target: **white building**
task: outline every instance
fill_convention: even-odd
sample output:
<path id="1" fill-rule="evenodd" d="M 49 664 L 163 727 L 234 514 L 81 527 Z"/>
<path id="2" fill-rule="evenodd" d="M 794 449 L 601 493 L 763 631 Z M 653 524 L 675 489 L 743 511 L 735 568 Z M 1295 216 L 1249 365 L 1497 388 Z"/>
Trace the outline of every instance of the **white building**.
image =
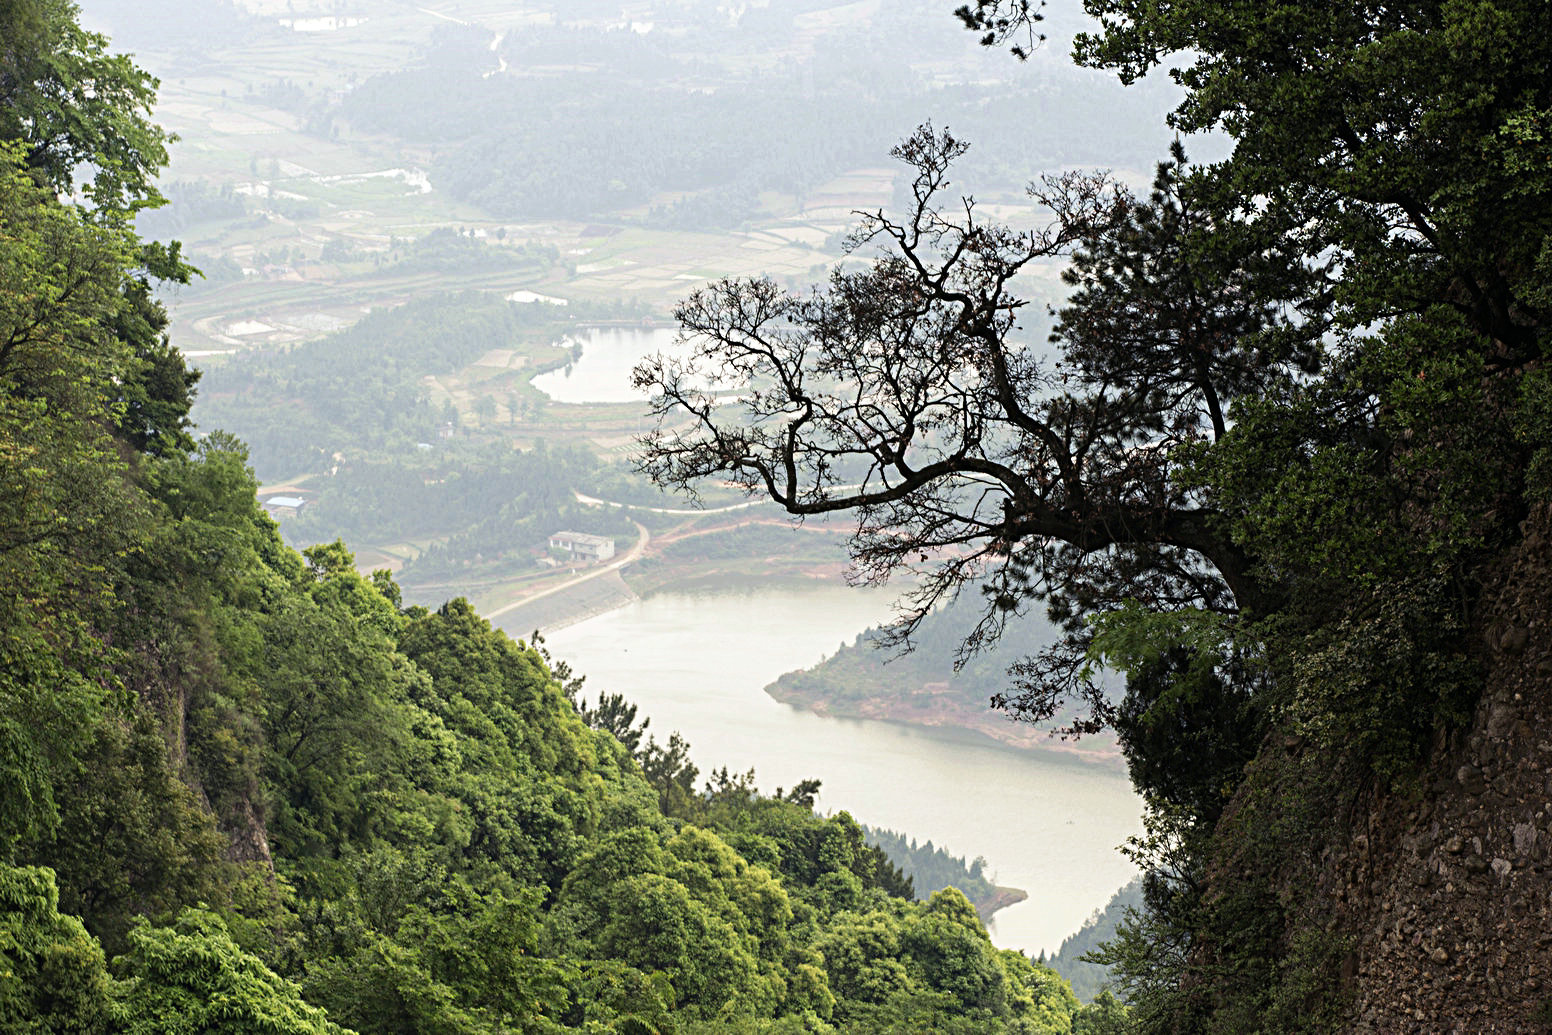
<path id="1" fill-rule="evenodd" d="M 615 556 L 615 544 L 612 538 L 605 537 L 570 531 L 561 531 L 550 535 L 549 540 L 550 548 L 567 552 L 577 559 L 590 562 L 606 560 Z"/>
<path id="2" fill-rule="evenodd" d="M 308 500 L 301 497 L 282 495 L 274 495 L 261 500 L 261 505 L 269 515 L 278 519 L 293 516 L 300 512 L 307 504 Z"/>

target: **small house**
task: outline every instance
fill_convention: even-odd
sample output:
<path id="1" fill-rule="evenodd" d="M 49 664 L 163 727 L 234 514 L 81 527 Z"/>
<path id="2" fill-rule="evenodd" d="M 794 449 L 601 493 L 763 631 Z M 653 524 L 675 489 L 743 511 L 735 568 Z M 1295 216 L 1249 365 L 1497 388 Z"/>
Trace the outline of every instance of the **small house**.
<path id="1" fill-rule="evenodd" d="M 576 559 L 588 562 L 603 561 L 615 556 L 615 544 L 612 538 L 570 531 L 560 531 L 549 536 L 549 547 L 569 554 Z"/>

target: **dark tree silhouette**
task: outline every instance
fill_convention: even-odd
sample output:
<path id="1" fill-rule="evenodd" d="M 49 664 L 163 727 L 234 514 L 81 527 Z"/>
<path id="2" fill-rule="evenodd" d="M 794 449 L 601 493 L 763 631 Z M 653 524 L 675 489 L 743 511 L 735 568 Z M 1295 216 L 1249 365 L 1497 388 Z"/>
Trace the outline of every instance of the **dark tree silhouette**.
<path id="1" fill-rule="evenodd" d="M 972 198 L 947 198 L 949 166 L 966 148 L 951 135 L 925 126 L 893 152 L 914 170 L 909 211 L 899 219 L 880 211 L 865 217 L 849 244 L 871 261 L 835 270 L 826 289 L 803 298 L 782 292 L 769 279 L 725 280 L 692 295 L 676 312 L 693 356 L 649 358 L 635 370 L 635 384 L 654 393 L 657 429 L 643 439 L 640 465 L 657 483 L 691 493 L 699 479 L 722 478 L 766 494 L 799 518 L 848 511 L 858 518 L 852 546 L 857 579 L 874 583 L 908 568 L 919 580 L 906 599 L 895 641 L 903 643 L 934 605 L 973 583 L 986 595 L 986 611 L 965 649 L 985 644 L 1033 599 L 1051 603 L 1072 634 L 1040 681 L 1061 672 L 1074 677 L 1084 646 L 1080 614 L 1132 599 L 1160 607 L 1196 606 L 1224 612 L 1263 608 L 1275 593 L 1224 530 L 1210 499 L 1188 476 L 1192 450 L 1225 434 L 1227 401 L 1318 358 L 1318 326 L 1285 304 L 1319 275 L 1280 255 L 1239 224 L 1190 196 L 1183 153 L 1161 167 L 1153 196 L 1139 200 L 1102 175 L 1070 174 L 1044 179 L 1030 191 L 1052 218 L 1041 230 L 1017 230 L 983 218 Z M 1016 277 L 1068 257 L 1074 294 L 1046 350 L 1022 334 Z M 1023 696 L 1018 710 L 1035 719 L 1050 717 L 1065 692 L 1086 690 L 1069 678 L 1062 690 Z"/>

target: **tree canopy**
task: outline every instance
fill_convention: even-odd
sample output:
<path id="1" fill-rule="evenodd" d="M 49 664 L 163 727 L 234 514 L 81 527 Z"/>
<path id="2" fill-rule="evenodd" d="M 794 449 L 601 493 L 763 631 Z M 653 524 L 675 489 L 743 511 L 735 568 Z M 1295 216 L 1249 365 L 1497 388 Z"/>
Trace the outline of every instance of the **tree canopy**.
<path id="1" fill-rule="evenodd" d="M 801 516 L 850 510 L 859 520 L 852 553 L 861 579 L 908 571 L 920 581 L 903 615 L 902 639 L 941 598 L 973 583 L 986 597 L 986 619 L 968 641 L 975 648 L 1032 597 L 1045 601 L 1076 635 L 1063 656 L 1027 663 L 1017 710 L 1041 718 L 1063 691 L 1084 690 L 1077 660 L 1095 661 L 1087 616 L 1135 602 L 1157 611 L 1263 620 L 1388 579 L 1428 578 L 1460 567 L 1512 531 L 1527 458 L 1514 396 L 1543 359 L 1551 181 L 1526 155 L 1549 103 L 1544 22 L 1534 4 L 1232 11 L 1210 2 L 1171 8 L 1092 0 L 1100 28 L 1077 39 L 1078 60 L 1134 79 L 1179 53 L 1190 60 L 1170 72 L 1187 90 L 1171 120 L 1180 132 L 1227 131 L 1235 148 L 1221 163 L 1193 166 L 1178 143 L 1144 199 L 1098 177 L 1070 174 L 1033 185 L 1030 196 L 1053 216 L 1044 230 L 1018 231 L 982 217 L 971 198 L 950 195 L 948 170 L 967 145 L 926 125 L 895 151 L 914 179 L 906 212 L 867 214 L 851 241 L 858 259 L 807 298 L 783 293 L 767 280 L 724 281 L 694 294 L 677 311 L 693 357 L 647 359 L 635 380 L 654 395 L 659 430 L 643 439 L 642 467 L 661 484 L 689 490 L 702 478 L 730 478 Z M 1065 259 L 1069 293 L 1049 330 L 1054 351 L 1031 339 L 1018 278 L 1036 263 Z M 960 15 L 999 42 L 1039 19 L 1029 4 L 982 3 Z"/>

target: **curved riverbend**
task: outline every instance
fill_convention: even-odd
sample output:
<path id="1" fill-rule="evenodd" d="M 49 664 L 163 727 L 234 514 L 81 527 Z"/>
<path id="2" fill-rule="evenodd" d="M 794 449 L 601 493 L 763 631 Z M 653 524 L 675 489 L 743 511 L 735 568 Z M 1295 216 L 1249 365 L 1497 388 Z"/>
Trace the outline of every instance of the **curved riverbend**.
<path id="1" fill-rule="evenodd" d="M 659 594 L 546 635 L 551 652 L 587 677 L 587 696 L 619 691 L 638 704 L 660 740 L 676 729 L 685 735 L 701 773 L 725 765 L 737 771 L 755 767 L 760 787 L 768 791 L 812 777 L 822 780 L 821 810 L 849 810 L 860 822 L 896 829 L 969 857 L 984 855 L 996 883 L 1028 890 L 1030 898 L 998 912 L 990 928 L 997 945 L 1050 953 L 1136 871 L 1115 849 L 1140 829 L 1140 803 L 1122 774 L 1046 754 L 999 747 L 973 735 L 882 722 L 824 717 L 792 708 L 767 697 L 763 688 L 783 672 L 812 664 L 860 631 L 889 617 L 892 593 L 820 584 L 811 586 Z M 515 637 L 532 630 L 507 629 Z"/>

